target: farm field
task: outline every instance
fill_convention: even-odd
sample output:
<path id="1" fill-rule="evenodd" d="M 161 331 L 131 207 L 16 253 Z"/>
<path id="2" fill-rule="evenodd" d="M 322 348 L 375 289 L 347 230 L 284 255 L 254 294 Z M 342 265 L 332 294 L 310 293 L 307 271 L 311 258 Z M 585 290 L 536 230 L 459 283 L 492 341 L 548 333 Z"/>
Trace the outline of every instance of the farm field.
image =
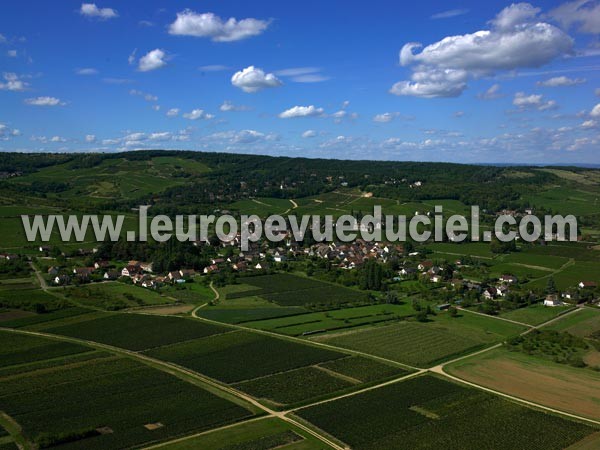
<path id="1" fill-rule="evenodd" d="M 118 282 L 103 282 L 85 286 L 68 288 L 65 293 L 66 297 L 74 302 L 83 306 L 87 306 L 99 308 L 106 310 L 115 310 L 135 307 L 173 303 L 173 300 L 161 295 L 155 291 L 137 286 L 130 285 Z"/>
<path id="2" fill-rule="evenodd" d="M 495 255 L 491 252 L 489 243 L 476 243 L 464 243 L 460 244 L 446 243 L 437 243 L 427 244 L 426 248 L 436 253 L 448 254 L 449 255 L 457 256 L 463 255 L 490 259 Z"/>
<path id="3" fill-rule="evenodd" d="M 395 320 L 401 317 L 407 317 L 416 314 L 411 304 L 406 303 L 401 305 L 375 305 L 322 312 L 310 313 L 245 323 L 245 325 L 252 328 L 258 328 L 292 336 L 297 336 L 363 326 L 376 323 Z"/>
<path id="4" fill-rule="evenodd" d="M 461 386 L 434 376 L 425 375 L 377 389 L 299 410 L 295 413 L 353 448 L 363 450 L 394 448 L 401 442 L 403 448 L 462 450 L 466 448 L 483 448 L 491 450 L 533 449 L 538 450 L 559 450 L 579 441 L 595 432 L 595 428 L 536 411 L 481 391 Z"/>
<path id="5" fill-rule="evenodd" d="M 270 450 L 274 448 L 281 448 L 287 450 L 321 450 L 329 448 L 321 441 L 302 430 L 288 423 L 276 418 L 267 418 L 238 424 L 225 430 L 218 430 L 206 433 L 199 436 L 164 445 L 159 448 L 166 450 L 195 450 L 199 449 L 206 450 Z"/>
<path id="6" fill-rule="evenodd" d="M 182 285 L 172 286 L 174 287 L 169 286 L 163 287 L 160 291 L 162 295 L 175 298 L 176 299 L 183 302 L 193 304 L 202 304 L 211 301 L 214 297 L 214 293 L 208 286 L 198 282 L 194 282 L 192 283 L 186 283 Z"/>
<path id="7" fill-rule="evenodd" d="M 500 313 L 500 317 L 532 325 L 538 325 L 550 320 L 571 309 L 571 306 L 565 306 L 549 307 L 542 304 L 536 304 L 514 310 Z"/>
<path id="8" fill-rule="evenodd" d="M 61 365 L 51 365 L 41 370 L 21 370 L 18 376 L 4 376 L 0 385 L 0 408 L 19 423 L 28 439 L 42 447 L 53 445 L 66 449 L 123 448 L 162 440 L 195 431 L 200 431 L 234 422 L 253 415 L 250 410 L 215 395 L 177 378 L 129 359 L 114 357 L 99 357 Z M 2 349 L 13 343 L 6 338 L 6 333 L 1 333 Z M 18 360 L 18 351 L 2 360 L 14 363 Z M 43 339 L 27 336 L 18 336 L 34 343 Z"/>
<path id="9" fill-rule="evenodd" d="M 216 325 L 206 324 L 196 320 L 184 318 L 155 316 L 125 313 L 119 314 L 109 314 L 99 317 L 70 324 L 48 328 L 43 331 L 50 333 L 68 336 L 110 345 L 136 351 L 143 350 L 189 340 L 227 332 L 231 329 Z"/>
<path id="10" fill-rule="evenodd" d="M 559 331 L 565 331 L 578 337 L 585 338 L 594 332 L 600 330 L 600 309 L 584 308 L 549 325 L 548 329 Z"/>
<path id="11" fill-rule="evenodd" d="M 597 420 L 600 416 L 600 373 L 591 369 L 577 368 L 534 357 L 517 352 L 510 352 L 504 349 L 495 349 L 489 352 L 459 361 L 446 366 L 445 370 L 449 373 L 465 380 L 521 398 L 561 410 Z"/>
<path id="12" fill-rule="evenodd" d="M 226 383 L 233 383 L 295 369 L 343 357 L 345 354 L 285 340 L 242 331 L 229 331 L 229 332 L 161 347 L 145 352 L 150 356 L 159 359 L 172 362 Z"/>
<path id="13" fill-rule="evenodd" d="M 565 267 L 552 275 L 558 289 L 562 289 L 575 288 L 580 281 L 592 281 L 600 283 L 600 272 L 598 269 L 598 263 L 589 261 L 576 261 L 576 262 Z M 538 279 L 526 284 L 527 287 L 545 287 L 547 283 L 547 279 Z"/>
<path id="14" fill-rule="evenodd" d="M 562 186 L 562 187 L 553 188 L 543 192 L 524 196 L 534 206 L 550 209 L 556 214 L 572 214 L 577 216 L 584 215 L 596 214 L 600 213 L 600 203 L 596 194 L 581 190 Z"/>
<path id="15" fill-rule="evenodd" d="M 485 346 L 516 335 L 525 330 L 525 327 L 491 318 L 465 312 L 455 319 L 444 313 L 438 314 L 431 322 L 425 323 L 409 321 L 357 330 L 317 336 L 311 339 L 316 341 L 375 355 L 395 361 L 419 367 L 427 367 L 470 351 L 474 351 Z"/>
<path id="16" fill-rule="evenodd" d="M 242 324 L 248 322 L 257 321 L 305 313 L 306 309 L 299 307 L 262 307 L 251 305 L 247 308 L 235 307 L 228 306 L 229 301 L 225 300 L 216 307 L 208 307 L 201 309 L 196 312 L 197 315 L 211 320 L 233 324 Z M 239 304 L 239 302 L 234 303 Z"/>
<path id="17" fill-rule="evenodd" d="M 225 300 L 232 300 L 244 297 L 259 297 L 281 306 L 290 307 L 301 307 L 308 304 L 335 307 L 341 304 L 361 303 L 367 300 L 366 293 L 313 279 L 289 274 L 275 274 L 243 278 L 243 283 L 252 287 L 251 289 L 235 291 L 226 293 Z"/>

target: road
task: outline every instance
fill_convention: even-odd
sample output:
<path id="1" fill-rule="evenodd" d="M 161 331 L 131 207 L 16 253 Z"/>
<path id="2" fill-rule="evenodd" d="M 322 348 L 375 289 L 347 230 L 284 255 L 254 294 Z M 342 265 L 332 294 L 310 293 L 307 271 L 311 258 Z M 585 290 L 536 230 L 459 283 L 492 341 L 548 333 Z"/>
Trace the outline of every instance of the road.
<path id="1" fill-rule="evenodd" d="M 48 286 L 40 271 L 38 270 L 32 262 L 29 263 L 33 271 L 34 271 L 40 285 L 40 287 L 43 291 L 47 291 L 48 290 Z"/>

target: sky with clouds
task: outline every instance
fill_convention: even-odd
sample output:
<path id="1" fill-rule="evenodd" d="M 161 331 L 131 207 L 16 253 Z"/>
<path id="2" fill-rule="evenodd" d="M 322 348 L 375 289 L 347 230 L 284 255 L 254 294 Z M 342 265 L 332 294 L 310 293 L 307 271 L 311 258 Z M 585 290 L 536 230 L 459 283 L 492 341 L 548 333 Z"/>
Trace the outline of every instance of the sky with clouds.
<path id="1" fill-rule="evenodd" d="M 503 163 L 600 163 L 600 0 L 546 1 L 531 3 L 464 1 L 453 5 L 446 1 L 424 1 L 411 5 L 389 1 L 352 2 L 311 0 L 300 2 L 101 0 L 97 3 L 33 1 L 3 3 L 0 19 L 0 151 L 115 151 L 159 148 L 336 158 Z"/>

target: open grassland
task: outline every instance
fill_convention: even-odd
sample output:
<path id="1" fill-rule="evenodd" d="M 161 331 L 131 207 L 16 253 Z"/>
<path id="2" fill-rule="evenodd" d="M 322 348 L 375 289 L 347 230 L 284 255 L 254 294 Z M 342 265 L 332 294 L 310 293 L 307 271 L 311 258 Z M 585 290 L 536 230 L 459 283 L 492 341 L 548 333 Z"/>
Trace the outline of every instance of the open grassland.
<path id="1" fill-rule="evenodd" d="M 11 376 L 3 376 L 0 385 L 0 409 L 8 414 L 21 426 L 26 437 L 41 447 L 55 445 L 67 449 L 124 448 L 157 441 L 230 423 L 252 415 L 248 410 L 177 378 L 128 359 L 111 357 L 107 358 L 93 358 L 75 363 L 66 360 L 64 365 L 52 365 L 43 369 L 37 368 Z M 28 336 L 23 339 L 39 340 Z M 6 340 L 3 333 L 0 339 Z"/>
<path id="2" fill-rule="evenodd" d="M 504 318 L 532 325 L 538 325 L 552 319 L 573 308 L 569 306 L 549 307 L 542 304 L 536 304 L 534 305 L 528 306 L 514 310 L 500 313 L 500 316 Z"/>
<path id="3" fill-rule="evenodd" d="M 468 381 L 537 403 L 596 420 L 600 419 L 600 373 L 590 369 L 576 368 L 516 352 L 510 352 L 504 349 L 496 349 L 451 364 L 445 369 L 451 374 Z"/>
<path id="4" fill-rule="evenodd" d="M 519 264 L 526 266 L 537 267 L 541 267 L 555 270 L 560 268 L 568 262 L 569 258 L 557 256 L 543 255 L 533 253 L 529 253 L 530 248 L 524 248 L 522 251 L 499 256 L 498 260 L 506 263 Z"/>
<path id="5" fill-rule="evenodd" d="M 596 251 L 590 251 L 589 244 L 581 243 L 569 243 L 553 242 L 546 245 L 536 245 L 527 249 L 527 253 L 534 255 L 548 256 L 566 258 L 570 258 L 578 261 L 591 261 L 600 262 L 600 252 Z"/>
<path id="6" fill-rule="evenodd" d="M 401 305 L 374 305 L 321 312 L 302 314 L 266 320 L 261 320 L 247 323 L 246 326 L 254 328 L 264 329 L 291 336 L 297 336 L 363 326 L 371 324 L 395 320 L 399 318 L 411 316 L 416 314 L 412 306 L 406 303 Z"/>
<path id="7" fill-rule="evenodd" d="M 227 206 L 228 210 L 238 211 L 241 214 L 250 215 L 254 214 L 260 217 L 265 217 L 276 214 L 282 214 L 292 209 L 292 204 L 288 199 L 266 198 L 256 198 L 254 199 L 246 199 L 237 201 Z"/>
<path id="8" fill-rule="evenodd" d="M 321 450 L 329 448 L 326 444 L 300 429 L 288 423 L 276 418 L 267 418 L 238 424 L 223 430 L 217 430 L 194 437 L 167 444 L 159 448 L 166 450 L 270 450 L 277 448 L 288 450 Z"/>
<path id="9" fill-rule="evenodd" d="M 405 321 L 394 324 L 319 336 L 312 338 L 317 341 L 367 353 L 418 367 L 427 367 L 434 364 L 499 341 L 518 334 L 523 331 L 525 327 L 491 318 L 465 312 L 459 317 L 452 318 L 446 313 L 440 314 L 427 323 Z"/>
<path id="10" fill-rule="evenodd" d="M 206 338 L 192 340 L 151 350 L 146 353 L 150 356 L 175 363 L 226 383 L 233 383 L 265 376 L 343 357 L 345 354 L 276 338 L 240 331 L 231 331 Z"/>
<path id="11" fill-rule="evenodd" d="M 600 330 L 600 309 L 584 308 L 559 320 L 549 325 L 548 328 L 554 330 L 567 332 L 581 338 L 585 338 Z"/>
<path id="12" fill-rule="evenodd" d="M 490 249 L 490 244 L 488 243 L 467 242 L 459 244 L 451 243 L 435 243 L 429 244 L 425 247 L 436 253 L 447 254 L 455 256 L 457 257 L 453 259 L 459 259 L 461 255 L 468 256 L 491 259 L 494 255 Z"/>
<path id="13" fill-rule="evenodd" d="M 460 386 L 433 376 L 422 376 L 416 378 L 300 410 L 296 414 L 355 449 L 364 450 L 377 450 L 390 448 L 462 450 L 466 448 L 493 450 L 533 449 L 538 450 L 561 450 L 595 432 L 594 428 L 527 408 L 484 392 Z"/>
<path id="14" fill-rule="evenodd" d="M 52 327 L 45 330 L 49 333 L 68 336 L 101 343 L 136 351 L 167 345 L 226 332 L 231 330 L 220 326 L 208 324 L 191 319 L 172 317 L 165 317 L 135 314 L 122 314 L 108 315 L 90 320 L 82 321 L 67 325 Z"/>
<path id="15" fill-rule="evenodd" d="M 131 307 L 165 304 L 173 303 L 173 300 L 161 295 L 155 291 L 137 286 L 130 285 L 118 282 L 103 282 L 85 286 L 68 288 L 65 292 L 65 296 L 74 302 L 85 306 L 89 306 L 109 310 L 116 310 Z"/>
<path id="16" fill-rule="evenodd" d="M 537 193 L 524 195 L 524 198 L 530 202 L 530 204 L 536 207 L 543 207 L 547 209 L 551 209 L 555 214 L 561 214 L 565 215 L 572 214 L 577 216 L 599 214 L 600 212 L 600 197 L 598 194 L 577 189 L 561 186 Z"/>
<path id="17" fill-rule="evenodd" d="M 172 297 L 180 301 L 191 304 L 202 304 L 211 301 L 214 297 L 214 293 L 210 287 L 198 282 L 191 283 L 186 283 L 182 285 L 168 286 L 161 288 L 161 294 L 168 297 Z"/>
<path id="18" fill-rule="evenodd" d="M 18 289 L 16 290 L 0 290 L 0 307 L 20 309 L 35 312 L 46 312 L 58 310 L 63 308 L 67 302 L 57 297 L 39 289 Z"/>

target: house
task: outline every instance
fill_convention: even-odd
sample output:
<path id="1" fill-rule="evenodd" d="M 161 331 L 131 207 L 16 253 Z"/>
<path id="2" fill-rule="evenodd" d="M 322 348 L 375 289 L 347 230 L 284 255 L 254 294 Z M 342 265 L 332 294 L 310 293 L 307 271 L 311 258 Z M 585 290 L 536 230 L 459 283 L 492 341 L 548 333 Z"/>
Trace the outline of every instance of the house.
<path id="1" fill-rule="evenodd" d="M 53 280 L 55 284 L 60 285 L 64 285 L 69 283 L 70 281 L 70 277 L 67 275 L 58 275 Z"/>
<path id="2" fill-rule="evenodd" d="M 54 276 L 58 275 L 59 271 L 59 268 L 55 266 L 50 266 L 47 271 L 48 275 L 53 276 Z"/>
<path id="3" fill-rule="evenodd" d="M 505 275 L 507 274 L 503 275 L 498 279 L 502 282 L 505 283 L 513 284 L 518 282 L 518 278 L 516 276 L 510 275 Z"/>
<path id="4" fill-rule="evenodd" d="M 179 271 L 171 271 L 167 275 L 170 281 L 175 281 L 181 279 L 182 277 Z"/>
<path id="5" fill-rule="evenodd" d="M 226 261 L 222 258 L 216 258 L 211 260 L 212 265 L 216 265 L 224 263 Z"/>
<path id="6" fill-rule="evenodd" d="M 442 277 L 440 275 L 436 274 L 430 274 L 429 277 L 430 281 L 434 283 L 438 283 L 442 281 Z"/>
<path id="7" fill-rule="evenodd" d="M 232 265 L 233 270 L 240 271 L 238 272 L 246 271 L 248 268 L 248 266 L 246 262 L 245 261 L 241 261 Z"/>
<path id="8" fill-rule="evenodd" d="M 544 301 L 544 306 L 548 306 L 552 307 L 559 306 L 563 305 L 563 302 L 559 300 L 557 295 L 555 294 L 549 294 Z"/>
<path id="9" fill-rule="evenodd" d="M 79 277 L 87 277 L 92 274 L 95 270 L 95 268 L 93 267 L 79 267 L 73 269 L 73 274 L 77 275 Z"/>
<path id="10" fill-rule="evenodd" d="M 111 271 L 106 271 L 103 275 L 103 279 L 105 280 L 109 280 L 109 281 L 118 279 L 120 274 L 119 273 L 118 271 L 114 270 L 109 270 Z"/>
<path id="11" fill-rule="evenodd" d="M 416 273 L 416 269 L 408 267 L 404 267 L 406 268 L 402 268 L 399 272 L 400 275 L 404 276 L 408 276 L 412 275 Z"/>
<path id="12" fill-rule="evenodd" d="M 495 299 L 498 295 L 498 290 L 494 287 L 493 286 L 485 289 L 483 293 L 483 297 L 486 299 Z"/>
<path id="13" fill-rule="evenodd" d="M 278 251 L 276 251 L 273 256 L 273 260 L 278 263 L 284 262 L 287 259 L 286 256 Z"/>
<path id="14" fill-rule="evenodd" d="M 588 281 L 581 281 L 578 285 L 579 288 L 583 289 L 590 288 L 590 289 L 598 287 L 596 282 Z"/>
<path id="15" fill-rule="evenodd" d="M 258 262 L 254 267 L 255 269 L 260 270 L 267 270 L 269 267 L 267 263 L 263 262 Z"/>
<path id="16" fill-rule="evenodd" d="M 421 271 L 423 271 L 432 267 L 433 265 L 432 261 L 427 260 L 422 262 L 416 267 Z"/>
<path id="17" fill-rule="evenodd" d="M 139 262 L 139 264 L 138 264 L 141 270 L 147 272 L 153 272 L 153 263 L 151 262 Z"/>
<path id="18" fill-rule="evenodd" d="M 0 259 L 13 260 L 18 259 L 18 255 L 14 254 L 7 253 L 4 253 L 0 254 Z"/>
<path id="19" fill-rule="evenodd" d="M 110 263 L 107 261 L 98 261 L 94 263 L 94 268 L 97 269 L 104 269 L 108 267 Z"/>
<path id="20" fill-rule="evenodd" d="M 179 272 L 182 278 L 190 278 L 194 276 L 195 276 L 196 272 L 192 269 L 180 269 Z"/>
<path id="21" fill-rule="evenodd" d="M 214 264 L 204 268 L 204 274 L 217 273 L 220 271 L 219 267 L 215 264 Z"/>
<path id="22" fill-rule="evenodd" d="M 141 272 L 141 270 L 139 266 L 134 264 L 130 264 L 121 270 L 121 275 L 127 277 L 131 277 Z"/>

